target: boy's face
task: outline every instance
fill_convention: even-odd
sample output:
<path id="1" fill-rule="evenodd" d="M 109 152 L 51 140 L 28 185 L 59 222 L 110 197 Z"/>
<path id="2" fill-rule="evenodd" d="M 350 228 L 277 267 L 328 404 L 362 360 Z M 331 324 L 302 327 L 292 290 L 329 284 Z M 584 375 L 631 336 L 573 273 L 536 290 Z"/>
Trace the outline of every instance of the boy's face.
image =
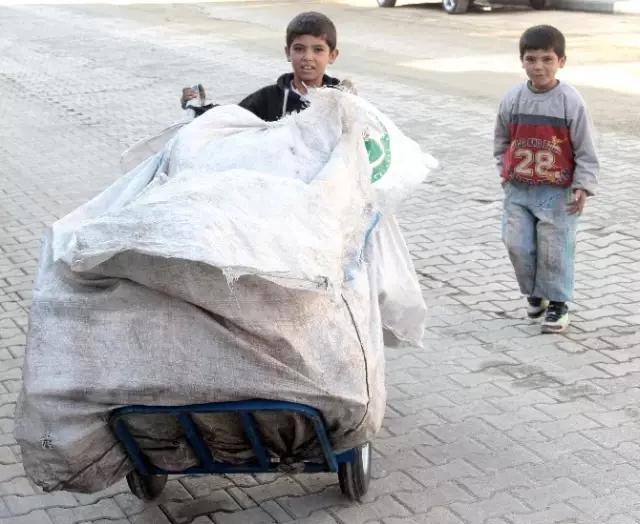
<path id="1" fill-rule="evenodd" d="M 327 67 L 335 62 L 338 55 L 338 49 L 331 51 L 328 45 L 324 39 L 310 35 L 303 35 L 294 39 L 290 47 L 285 49 L 286 54 L 288 59 L 292 64 L 295 79 L 310 87 L 320 87 Z"/>
<path id="2" fill-rule="evenodd" d="M 553 88 L 556 84 L 556 75 L 558 70 L 564 67 L 566 61 L 566 57 L 559 58 L 554 50 L 526 50 L 522 58 L 522 65 L 534 89 L 539 90 L 547 90 Z"/>

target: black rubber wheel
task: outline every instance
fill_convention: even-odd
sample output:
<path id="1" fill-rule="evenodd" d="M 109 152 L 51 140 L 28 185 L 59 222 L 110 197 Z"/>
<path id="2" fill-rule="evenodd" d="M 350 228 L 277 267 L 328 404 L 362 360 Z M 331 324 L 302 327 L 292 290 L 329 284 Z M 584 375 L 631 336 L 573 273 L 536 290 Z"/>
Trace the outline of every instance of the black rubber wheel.
<path id="1" fill-rule="evenodd" d="M 379 7 L 390 8 L 395 6 L 396 4 L 396 0 L 377 0 L 378 5 Z"/>
<path id="2" fill-rule="evenodd" d="M 139 499 L 149 501 L 155 500 L 162 492 L 167 484 L 168 476 L 166 475 L 142 475 L 135 470 L 127 475 L 126 479 L 131 492 Z"/>
<path id="3" fill-rule="evenodd" d="M 371 444 L 367 442 L 361 446 L 356 451 L 356 458 L 354 463 L 346 463 L 340 464 L 338 473 L 340 486 L 342 493 L 351 500 L 355 502 L 360 502 L 366 494 L 370 485 L 372 459 Z"/>
<path id="4" fill-rule="evenodd" d="M 443 8 L 448 14 L 461 14 L 466 13 L 471 5 L 470 0 L 442 0 Z"/>
<path id="5" fill-rule="evenodd" d="M 543 10 L 547 9 L 551 7 L 551 0 L 529 0 L 529 4 L 533 9 L 538 10 Z"/>

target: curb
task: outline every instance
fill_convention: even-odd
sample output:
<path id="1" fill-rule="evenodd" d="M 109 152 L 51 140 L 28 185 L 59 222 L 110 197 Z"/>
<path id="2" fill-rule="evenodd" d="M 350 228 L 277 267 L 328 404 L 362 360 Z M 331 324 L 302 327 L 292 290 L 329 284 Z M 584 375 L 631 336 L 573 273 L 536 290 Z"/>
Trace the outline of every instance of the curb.
<path id="1" fill-rule="evenodd" d="M 640 0 L 623 0 L 619 1 L 613 0 L 556 0 L 551 3 L 554 8 L 576 11 L 595 12 L 600 13 L 615 14 L 640 15 Z"/>

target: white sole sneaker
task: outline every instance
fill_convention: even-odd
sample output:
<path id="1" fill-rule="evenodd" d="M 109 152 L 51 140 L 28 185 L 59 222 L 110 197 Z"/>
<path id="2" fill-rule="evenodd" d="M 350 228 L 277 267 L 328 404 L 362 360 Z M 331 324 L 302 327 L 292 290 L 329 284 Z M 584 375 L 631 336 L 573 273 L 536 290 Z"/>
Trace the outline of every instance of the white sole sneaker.
<path id="1" fill-rule="evenodd" d="M 556 320 L 552 321 L 544 320 L 541 325 L 541 332 L 544 334 L 556 334 L 565 332 L 569 326 L 570 322 L 569 314 L 568 312 Z"/>
<path id="2" fill-rule="evenodd" d="M 534 320 L 542 317 L 545 313 L 549 305 L 549 301 L 544 299 L 543 299 L 540 305 L 536 307 L 529 304 L 527 310 L 527 315 L 530 319 Z"/>

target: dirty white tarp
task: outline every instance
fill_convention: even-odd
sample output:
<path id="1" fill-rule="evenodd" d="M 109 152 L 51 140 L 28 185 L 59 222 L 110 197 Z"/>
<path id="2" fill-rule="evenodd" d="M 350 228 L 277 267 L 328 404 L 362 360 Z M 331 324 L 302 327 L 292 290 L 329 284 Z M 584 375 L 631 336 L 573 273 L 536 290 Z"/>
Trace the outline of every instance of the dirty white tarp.
<path id="1" fill-rule="evenodd" d="M 54 224 L 45 239 L 34 295 L 24 366 L 24 384 L 17 410 L 15 435 L 22 449 L 26 474 L 46 490 L 98 491 L 121 479 L 132 468 L 105 422 L 111 409 L 130 404 L 173 405 L 258 398 L 292 401 L 322 409 L 336 449 L 348 449 L 372 438 L 380 428 L 385 406 L 383 326 L 401 339 L 418 344 L 424 329 L 425 308 L 406 247 L 391 213 L 395 204 L 428 174 L 418 147 L 361 98 L 332 88 L 315 93 L 312 108 L 276 123 L 265 123 L 238 106 L 217 107 L 175 133 L 162 149 L 94 199 Z M 181 469 L 195 463 L 176 422 L 165 417 L 131 419 L 142 446 L 157 465 Z M 282 414 L 259 416 L 257 421 L 272 454 L 293 460 L 318 456 L 312 428 L 298 417 Z M 243 461 L 250 457 L 250 447 L 233 415 L 222 417 L 200 416 L 195 419 L 217 460 Z"/>

